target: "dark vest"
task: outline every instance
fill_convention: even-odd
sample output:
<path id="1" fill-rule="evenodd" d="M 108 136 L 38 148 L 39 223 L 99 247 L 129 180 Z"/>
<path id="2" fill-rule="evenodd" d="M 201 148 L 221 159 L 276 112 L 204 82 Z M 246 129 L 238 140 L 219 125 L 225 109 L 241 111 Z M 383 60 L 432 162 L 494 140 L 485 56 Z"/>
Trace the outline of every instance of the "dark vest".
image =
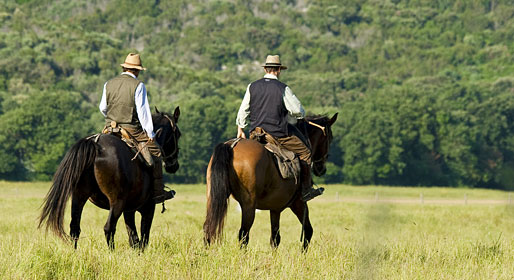
<path id="1" fill-rule="evenodd" d="M 287 119 L 288 112 L 283 101 L 283 96 L 285 91 L 286 85 L 278 80 L 274 79 L 263 78 L 254 82 L 250 86 L 250 131 L 253 131 L 257 127 L 262 127 L 267 132 L 273 136 L 278 137 L 283 137 L 288 136 Z"/>
<path id="2" fill-rule="evenodd" d="M 106 122 L 109 126 L 111 121 L 115 121 L 120 124 L 137 127 L 141 126 L 137 115 L 137 111 L 135 101 L 135 91 L 140 82 L 132 77 L 128 75 L 123 74 L 108 81 L 106 85 L 106 97 L 107 105 Z"/>

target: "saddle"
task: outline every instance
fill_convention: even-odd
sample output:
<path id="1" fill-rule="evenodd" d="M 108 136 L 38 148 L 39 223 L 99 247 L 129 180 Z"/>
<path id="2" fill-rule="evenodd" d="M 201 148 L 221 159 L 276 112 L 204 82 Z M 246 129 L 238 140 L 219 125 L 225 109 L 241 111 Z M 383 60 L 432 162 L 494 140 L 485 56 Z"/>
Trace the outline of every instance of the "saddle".
<path id="1" fill-rule="evenodd" d="M 110 126 L 106 126 L 102 132 L 104 134 L 110 134 L 119 137 L 122 141 L 126 143 L 129 148 L 136 154 L 132 159 L 133 160 L 137 158 L 142 162 L 148 167 L 153 167 L 154 161 L 152 156 L 150 152 L 146 146 L 147 142 L 138 142 L 127 130 L 120 126 L 114 121 L 111 121 Z"/>
<path id="2" fill-rule="evenodd" d="M 300 179 L 300 171 L 301 171 L 299 158 L 297 157 L 295 153 L 285 148 L 271 135 L 267 133 L 263 128 L 257 127 L 250 135 L 250 139 L 255 140 L 264 145 L 264 148 L 273 154 L 273 157 L 283 179 L 295 178 L 295 183 L 298 183 Z"/>

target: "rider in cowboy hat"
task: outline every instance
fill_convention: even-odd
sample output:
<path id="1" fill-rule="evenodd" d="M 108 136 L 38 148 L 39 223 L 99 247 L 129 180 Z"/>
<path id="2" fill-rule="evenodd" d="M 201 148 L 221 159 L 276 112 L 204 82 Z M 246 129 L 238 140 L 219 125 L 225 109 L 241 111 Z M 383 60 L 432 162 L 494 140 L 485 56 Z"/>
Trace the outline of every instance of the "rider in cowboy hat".
<path id="1" fill-rule="evenodd" d="M 153 128 L 152 118 L 147 96 L 147 92 L 144 83 L 137 80 L 140 71 L 147 69 L 142 66 L 140 54 L 130 53 L 126 58 L 124 63 L 120 65 L 124 71 L 120 75 L 108 81 L 104 84 L 102 98 L 99 107 L 106 120 L 107 126 L 110 126 L 113 121 L 126 130 L 139 142 L 147 142 L 147 146 L 154 159 L 153 173 L 154 183 L 154 198 L 155 203 L 161 203 L 169 199 L 173 198 L 173 191 L 164 191 L 161 150 L 158 144 L 154 141 L 155 135 Z"/>
<path id="2" fill-rule="evenodd" d="M 323 193 L 323 188 L 314 189 L 312 186 L 311 173 L 311 151 L 305 143 L 297 135 L 302 136 L 297 130 L 295 126 L 288 124 L 296 124 L 297 119 L 303 119 L 305 115 L 304 110 L 300 102 L 288 86 L 278 80 L 281 71 L 288 68 L 280 63 L 280 59 L 278 55 L 268 55 L 263 66 L 266 73 L 263 78 L 248 85 L 246 92 L 238 112 L 236 123 L 238 127 L 237 138 L 246 138 L 243 130 L 250 122 L 250 132 L 254 131 L 258 126 L 276 139 L 281 145 L 297 154 L 300 160 L 301 170 L 302 200 L 307 201 Z"/>

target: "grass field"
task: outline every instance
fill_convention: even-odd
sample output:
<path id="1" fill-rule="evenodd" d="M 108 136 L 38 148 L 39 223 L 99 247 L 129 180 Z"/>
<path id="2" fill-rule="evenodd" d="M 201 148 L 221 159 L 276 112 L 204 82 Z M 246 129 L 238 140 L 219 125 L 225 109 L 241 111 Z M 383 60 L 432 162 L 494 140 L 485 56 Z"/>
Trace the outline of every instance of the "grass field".
<path id="1" fill-rule="evenodd" d="M 509 193 L 500 191 L 465 189 L 425 188 L 357 187 L 341 185 L 329 185 L 325 195 L 309 203 L 314 234 L 309 251 L 303 254 L 299 240 L 301 231 L 299 223 L 290 210 L 284 211 L 281 220 L 282 242 L 277 250 L 272 250 L 269 245 L 270 231 L 269 216 L 266 211 L 258 212 L 250 236 L 248 249 L 240 250 L 236 240 L 240 219 L 236 201 L 231 200 L 223 242 L 207 248 L 203 245 L 202 226 L 205 215 L 205 187 L 201 185 L 185 185 L 173 186 L 178 196 L 167 204 L 168 211 L 163 214 L 157 213 L 154 220 L 148 249 L 142 254 L 129 247 L 123 219 L 119 220 L 116 236 L 116 251 L 110 251 L 104 239 L 103 228 L 108 213 L 87 202 L 82 219 L 82 231 L 77 250 L 51 234 L 37 229 L 38 210 L 51 183 L 16 183 L 0 181 L 0 279 L 514 279 L 514 203 L 509 204 Z M 68 232 L 70 211 L 69 206 L 66 213 L 65 227 Z"/>

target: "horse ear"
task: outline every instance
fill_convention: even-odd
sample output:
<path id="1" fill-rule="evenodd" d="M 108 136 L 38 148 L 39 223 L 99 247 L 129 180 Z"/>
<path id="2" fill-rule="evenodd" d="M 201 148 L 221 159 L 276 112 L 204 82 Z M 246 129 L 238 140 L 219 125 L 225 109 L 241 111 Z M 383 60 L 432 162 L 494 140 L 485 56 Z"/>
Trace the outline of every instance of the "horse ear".
<path id="1" fill-rule="evenodd" d="M 160 114 L 160 112 L 157 107 L 158 106 L 155 106 L 155 110 L 157 114 Z"/>
<path id="2" fill-rule="evenodd" d="M 331 126 L 337 119 L 338 113 L 334 113 L 336 114 L 331 118 L 329 122 Z"/>
<path id="3" fill-rule="evenodd" d="M 177 123 L 180 115 L 180 111 L 179 106 L 177 106 L 174 112 L 174 118 Z"/>

